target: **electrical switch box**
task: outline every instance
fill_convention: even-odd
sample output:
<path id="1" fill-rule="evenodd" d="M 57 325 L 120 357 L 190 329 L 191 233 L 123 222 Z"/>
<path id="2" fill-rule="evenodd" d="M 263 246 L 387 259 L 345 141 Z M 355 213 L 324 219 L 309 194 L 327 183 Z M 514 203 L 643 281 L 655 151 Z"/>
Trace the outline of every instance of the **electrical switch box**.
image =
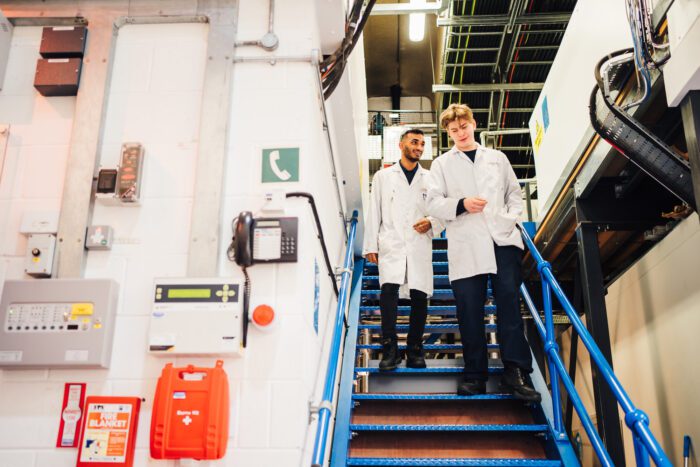
<path id="1" fill-rule="evenodd" d="M 25 273 L 34 277 L 50 277 L 52 274 L 56 250 L 56 234 L 49 234 L 36 233 L 27 235 L 27 246 L 25 256 Z"/>
<path id="2" fill-rule="evenodd" d="M 83 58 L 87 35 L 87 28 L 83 26 L 62 26 L 58 27 L 43 27 L 40 49 L 41 56 L 46 59 L 53 58 Z"/>
<path id="3" fill-rule="evenodd" d="M 241 284 L 225 278 L 163 278 L 155 280 L 153 304 L 150 321 L 149 340 L 149 351 L 154 354 L 171 355 L 240 355 L 242 351 L 243 299 L 243 288 Z"/>
<path id="4" fill-rule="evenodd" d="M 138 206 L 141 195 L 141 184 L 145 150 L 142 143 L 124 143 L 121 149 L 120 164 L 117 169 L 112 169 L 104 168 L 99 171 L 95 195 L 97 200 L 108 205 L 127 205 Z"/>
<path id="5" fill-rule="evenodd" d="M 0 9 L 0 90 L 3 88 L 6 69 L 7 67 L 11 43 L 13 28 L 12 24 L 5 17 Z"/>
<path id="6" fill-rule="evenodd" d="M 141 194 L 140 192 L 141 178 L 143 166 L 144 148 L 142 144 L 138 143 L 124 143 L 122 146 L 121 159 L 118 173 L 116 191 L 116 196 L 121 202 L 130 203 L 138 202 Z"/>
<path id="7" fill-rule="evenodd" d="M 62 96 L 73 96 L 77 95 L 79 85 L 82 63 L 82 59 L 78 58 L 58 58 L 54 59 L 38 59 L 34 83 L 34 86 L 40 94 L 47 97 Z"/>
<path id="8" fill-rule="evenodd" d="M 48 280 L 5 280 L 0 303 L 0 368 L 108 368 L 110 363 L 118 295 L 118 283 L 108 279 L 52 279 Z"/>

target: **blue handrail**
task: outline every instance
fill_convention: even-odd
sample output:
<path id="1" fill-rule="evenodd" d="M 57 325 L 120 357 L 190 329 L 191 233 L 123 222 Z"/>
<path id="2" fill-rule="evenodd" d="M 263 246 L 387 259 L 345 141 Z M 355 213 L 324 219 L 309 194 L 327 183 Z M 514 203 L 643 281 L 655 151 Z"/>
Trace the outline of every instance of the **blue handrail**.
<path id="1" fill-rule="evenodd" d="M 324 460 L 328 435 L 330 417 L 332 412 L 332 405 L 335 388 L 337 369 L 340 353 L 345 320 L 347 300 L 350 289 L 352 271 L 354 243 L 356 232 L 358 212 L 354 211 L 351 221 L 342 272 L 340 292 L 337 301 L 336 316 L 327 368 L 322 401 L 320 405 L 318 422 L 312 457 L 312 467 L 321 467 Z"/>
<path id="2" fill-rule="evenodd" d="M 643 466 L 649 465 L 649 455 L 657 466 L 672 466 L 671 462 L 650 430 L 648 417 L 645 413 L 636 408 L 607 361 L 553 275 L 550 264 L 544 260 L 526 231 L 521 228 L 521 234 L 536 264 L 542 282 L 545 323 L 543 324 L 539 314 L 524 284 L 521 287 L 521 292 L 545 344 L 544 348 L 548 358 L 552 388 L 554 419 L 554 430 L 557 437 L 563 435 L 563 428 L 561 424 L 561 404 L 559 393 L 558 377 L 560 377 L 589 437 L 602 465 L 607 466 L 614 466 L 569 376 L 559 355 L 553 329 L 551 292 L 555 295 L 599 370 L 600 374 L 608 384 L 625 414 L 625 423 L 632 432 L 637 464 Z"/>

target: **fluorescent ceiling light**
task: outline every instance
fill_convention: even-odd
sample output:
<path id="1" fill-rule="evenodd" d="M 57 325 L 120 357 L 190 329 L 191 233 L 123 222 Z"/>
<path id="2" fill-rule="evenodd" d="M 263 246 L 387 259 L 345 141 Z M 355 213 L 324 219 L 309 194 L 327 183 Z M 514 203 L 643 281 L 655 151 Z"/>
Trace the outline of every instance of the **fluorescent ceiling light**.
<path id="1" fill-rule="evenodd" d="M 425 33 L 425 13 L 411 13 L 409 16 L 409 37 L 410 41 L 419 42 L 423 40 Z M 413 6 L 421 6 L 425 4 L 425 0 L 411 0 L 410 3 Z"/>

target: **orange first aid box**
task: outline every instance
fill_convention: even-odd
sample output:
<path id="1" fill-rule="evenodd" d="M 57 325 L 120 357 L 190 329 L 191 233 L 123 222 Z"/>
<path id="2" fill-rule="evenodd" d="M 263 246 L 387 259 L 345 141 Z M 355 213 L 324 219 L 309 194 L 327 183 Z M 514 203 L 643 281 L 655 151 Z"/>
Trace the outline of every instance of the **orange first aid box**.
<path id="1" fill-rule="evenodd" d="M 122 466 L 129 467 L 133 465 L 135 443 L 141 399 L 137 397 L 114 397 L 88 396 L 85 403 L 86 413 L 83 419 L 79 448 L 77 467 L 111 467 Z"/>
<path id="2" fill-rule="evenodd" d="M 199 460 L 206 459 L 220 459 L 225 455 L 228 441 L 229 409 L 229 390 L 227 376 L 223 368 L 223 361 L 217 360 L 215 368 L 201 368 L 190 365 L 182 368 L 173 368 L 172 364 L 168 364 L 164 367 L 157 385 L 153 407 L 150 436 L 150 456 L 155 459 L 170 459 L 191 458 Z"/>

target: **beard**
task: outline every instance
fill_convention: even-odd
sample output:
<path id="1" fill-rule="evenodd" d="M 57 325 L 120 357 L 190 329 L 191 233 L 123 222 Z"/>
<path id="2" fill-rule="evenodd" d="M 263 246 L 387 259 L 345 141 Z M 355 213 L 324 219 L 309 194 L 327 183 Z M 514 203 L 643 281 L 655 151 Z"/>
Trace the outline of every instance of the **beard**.
<path id="1" fill-rule="evenodd" d="M 403 154 L 403 156 L 407 159 L 412 162 L 417 162 L 419 161 L 422 154 L 418 155 L 414 155 L 412 151 L 404 151 Z"/>

